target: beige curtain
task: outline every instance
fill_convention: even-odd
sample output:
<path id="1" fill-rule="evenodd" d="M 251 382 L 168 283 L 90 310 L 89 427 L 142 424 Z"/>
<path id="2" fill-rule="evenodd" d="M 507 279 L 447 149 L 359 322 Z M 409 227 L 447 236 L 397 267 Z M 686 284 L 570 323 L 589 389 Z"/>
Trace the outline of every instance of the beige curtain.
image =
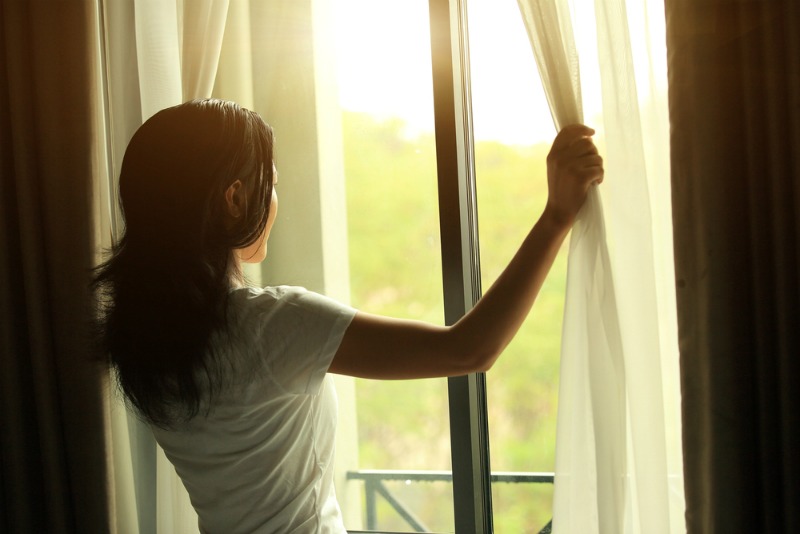
<path id="1" fill-rule="evenodd" d="M 797 382 L 800 372 L 800 6 L 795 0 L 754 1 L 750 2 L 666 0 L 667 40 L 669 51 L 672 180 L 682 382 L 688 530 L 693 533 L 713 534 L 766 533 L 800 533 L 800 399 Z"/>
<path id="2" fill-rule="evenodd" d="M 104 194 L 102 180 L 95 180 L 102 167 L 102 128 L 98 107 L 96 17 L 95 1 L 4 0 L 0 5 L 0 146 L 0 486 L 0 531 L 12 533 L 109 532 L 113 510 L 107 498 L 109 472 L 107 468 L 106 416 L 103 399 L 106 387 L 100 367 L 91 361 L 88 325 L 91 311 L 87 286 L 107 220 L 97 216 L 98 201 Z"/>
<path id="3" fill-rule="evenodd" d="M 580 0 L 518 0 L 557 129 L 585 119 L 598 129 L 597 139 L 605 155 L 606 184 L 591 192 L 571 234 L 562 345 L 553 514 L 554 533 L 675 533 L 684 531 L 674 281 L 672 269 L 669 195 L 665 195 L 669 182 L 663 6 L 656 1 Z M 602 103 L 595 109 L 587 110 L 581 99 L 581 72 L 594 73 L 588 100 Z"/>
<path id="4" fill-rule="evenodd" d="M 214 84 L 228 9 L 229 0 L 110 0 L 103 3 L 105 19 L 103 34 L 107 61 L 105 70 L 108 98 L 107 117 L 110 151 L 109 175 L 117 178 L 125 148 L 132 135 L 142 122 L 161 109 L 195 98 L 210 97 Z M 120 532 L 197 533 L 197 518 L 184 487 L 163 452 L 156 444 L 149 428 L 126 412 L 119 399 L 112 399 L 111 422 L 113 445 L 111 450 L 116 474 L 115 481 L 116 527 Z M 116 237 L 121 234 L 122 221 L 115 215 Z"/>

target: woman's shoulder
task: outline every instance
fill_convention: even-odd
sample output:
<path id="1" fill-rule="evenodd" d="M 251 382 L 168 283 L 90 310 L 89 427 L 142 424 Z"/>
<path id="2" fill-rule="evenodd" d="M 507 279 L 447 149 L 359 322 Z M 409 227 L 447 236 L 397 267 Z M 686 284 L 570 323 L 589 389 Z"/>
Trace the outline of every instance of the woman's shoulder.
<path id="1" fill-rule="evenodd" d="M 345 304 L 319 293 L 312 291 L 300 286 L 283 285 L 261 287 L 249 286 L 237 288 L 231 291 L 229 301 L 234 308 L 243 311 L 267 311 L 271 309 L 287 306 L 294 308 L 298 307 L 319 310 L 343 311 L 352 309 L 349 305 Z"/>
<path id="2" fill-rule="evenodd" d="M 353 308 L 336 300 L 298 286 L 269 286 L 265 287 L 244 287 L 234 290 L 229 298 L 231 310 L 227 332 L 230 346 L 252 363 L 257 362 L 256 368 L 264 369 L 286 391 L 307 391 L 310 376 L 324 375 L 340 339 L 356 312 Z"/>
<path id="3" fill-rule="evenodd" d="M 292 303 L 302 299 L 306 296 L 313 293 L 300 286 L 280 285 L 263 287 L 249 286 L 236 288 L 231 291 L 229 295 L 229 305 L 236 311 L 252 311 L 263 310 Z"/>
<path id="4" fill-rule="evenodd" d="M 251 335 L 269 328 L 274 328 L 285 334 L 302 327 L 314 327 L 327 328 L 328 323 L 338 322 L 342 317 L 350 319 L 357 311 L 348 305 L 326 296 L 299 286 L 282 285 L 262 287 L 244 287 L 233 291 L 229 299 L 229 326 L 235 330 L 245 328 Z"/>
<path id="5" fill-rule="evenodd" d="M 221 347 L 235 358 L 234 368 L 241 370 L 234 373 L 238 376 L 256 375 L 270 354 L 277 355 L 279 346 L 291 332 L 292 321 L 290 317 L 298 312 L 298 306 L 293 304 L 301 296 L 309 292 L 304 287 L 283 285 L 266 287 L 246 286 L 232 288 L 228 293 L 226 327 L 214 341 L 217 347 Z M 249 383 L 249 377 L 243 380 Z"/>

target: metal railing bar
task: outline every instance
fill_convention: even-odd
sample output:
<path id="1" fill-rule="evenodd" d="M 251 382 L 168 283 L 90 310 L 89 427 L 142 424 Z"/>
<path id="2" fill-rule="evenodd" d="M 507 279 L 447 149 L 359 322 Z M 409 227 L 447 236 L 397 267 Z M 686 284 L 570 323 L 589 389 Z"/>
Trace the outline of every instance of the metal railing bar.
<path id="1" fill-rule="evenodd" d="M 368 470 L 348 471 L 345 477 L 349 480 L 365 480 L 432 482 L 440 481 L 447 482 L 452 482 L 452 471 L 434 470 L 417 471 L 411 470 L 382 470 L 374 469 Z M 506 483 L 554 483 L 554 473 L 550 472 L 491 472 L 491 482 Z"/>
<path id="2" fill-rule="evenodd" d="M 492 482 L 509 483 L 554 483 L 554 473 L 546 472 L 493 472 L 491 475 Z"/>
<path id="3" fill-rule="evenodd" d="M 380 481 L 375 479 L 365 480 L 366 520 L 368 529 L 375 529 L 377 526 L 377 514 L 376 491 L 377 484 L 380 484 Z"/>
<path id="4" fill-rule="evenodd" d="M 452 482 L 452 471 L 427 471 L 399 470 L 360 470 L 356 471 L 347 471 L 346 478 L 350 480 L 366 480 L 373 479 L 403 481 L 409 480 L 418 481 L 439 481 Z"/>

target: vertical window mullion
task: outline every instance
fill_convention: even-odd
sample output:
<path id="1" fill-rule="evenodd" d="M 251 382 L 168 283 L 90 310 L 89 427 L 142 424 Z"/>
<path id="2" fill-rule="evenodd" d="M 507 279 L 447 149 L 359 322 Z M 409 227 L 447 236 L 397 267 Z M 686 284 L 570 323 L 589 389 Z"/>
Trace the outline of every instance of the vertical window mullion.
<path id="1" fill-rule="evenodd" d="M 429 0 L 436 143 L 445 317 L 446 324 L 453 324 L 475 304 L 481 295 L 476 196 L 466 24 L 466 6 L 464 0 Z M 491 495 L 485 375 L 481 373 L 448 379 L 455 524 L 456 534 L 488 534 L 492 531 Z"/>

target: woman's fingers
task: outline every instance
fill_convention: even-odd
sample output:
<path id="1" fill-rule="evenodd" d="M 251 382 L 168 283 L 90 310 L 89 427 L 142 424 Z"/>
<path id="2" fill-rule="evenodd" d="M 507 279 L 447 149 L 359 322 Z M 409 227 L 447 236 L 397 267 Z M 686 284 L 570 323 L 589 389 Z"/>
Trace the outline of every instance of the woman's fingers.
<path id="1" fill-rule="evenodd" d="M 563 157 L 571 159 L 573 165 L 576 170 L 584 179 L 588 179 L 593 184 L 598 184 L 602 182 L 603 175 L 604 171 L 603 166 L 603 158 L 599 155 L 598 150 L 591 138 L 587 137 L 581 137 L 574 140 L 571 145 L 565 148 L 563 153 Z"/>
<path id="2" fill-rule="evenodd" d="M 578 140 L 592 136 L 595 132 L 593 129 L 581 124 L 573 124 L 565 127 L 560 131 L 554 140 L 552 145 L 551 152 L 558 152 L 569 147 Z"/>
<path id="3" fill-rule="evenodd" d="M 565 170 L 567 175 L 572 174 L 579 182 L 585 185 L 598 184 L 602 182 L 604 173 L 602 157 L 598 155 L 589 155 L 582 157 L 573 159 Z"/>
<path id="4" fill-rule="evenodd" d="M 592 154 L 598 154 L 598 150 L 590 137 L 580 137 L 572 142 L 570 146 L 565 149 L 566 153 L 573 156 L 580 156 Z"/>
<path id="5" fill-rule="evenodd" d="M 572 220 L 582 205 L 591 186 L 602 182 L 604 175 L 603 160 L 591 138 L 595 131 L 583 125 L 576 124 L 565 127 L 556 137 L 547 158 L 548 178 L 548 205 L 565 220 Z"/>
<path id="6" fill-rule="evenodd" d="M 576 160 L 581 167 L 592 170 L 598 172 L 603 172 L 603 159 L 600 155 L 596 154 L 592 154 L 581 157 Z"/>

